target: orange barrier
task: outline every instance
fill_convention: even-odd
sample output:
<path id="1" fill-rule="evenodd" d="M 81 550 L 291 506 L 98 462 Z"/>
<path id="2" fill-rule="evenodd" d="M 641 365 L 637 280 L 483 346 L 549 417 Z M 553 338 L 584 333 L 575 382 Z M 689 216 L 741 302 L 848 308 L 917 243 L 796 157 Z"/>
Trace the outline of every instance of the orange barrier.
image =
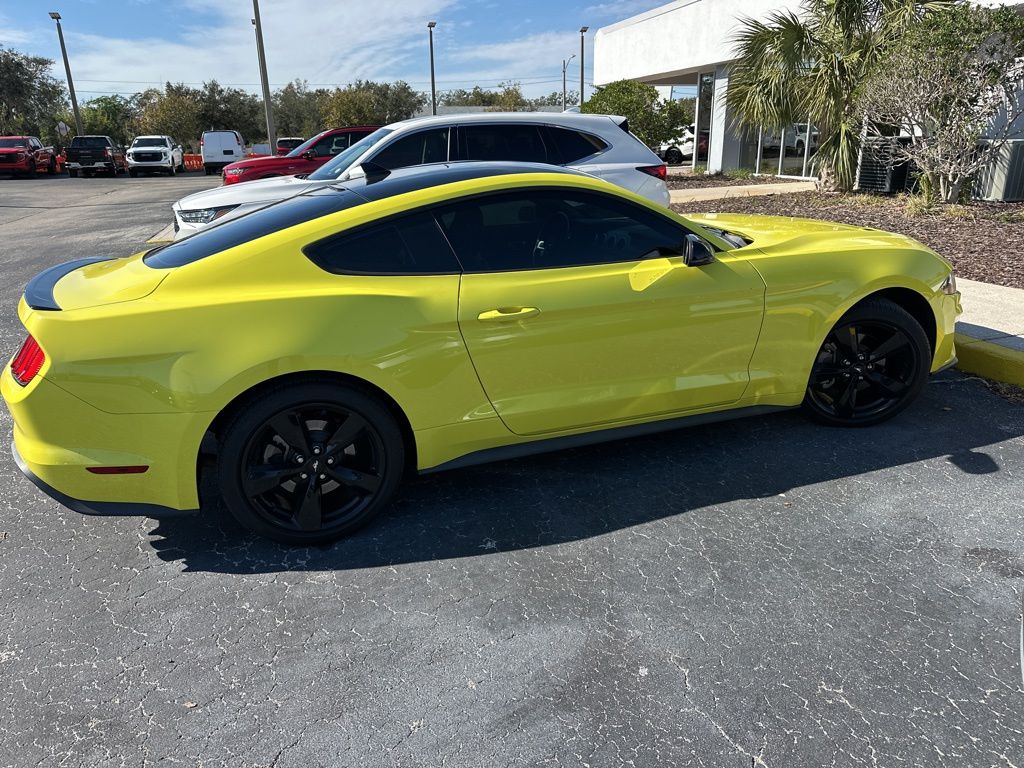
<path id="1" fill-rule="evenodd" d="M 202 156 L 198 154 L 185 154 L 183 157 L 183 162 L 186 170 L 202 170 L 204 166 L 203 163 Z"/>

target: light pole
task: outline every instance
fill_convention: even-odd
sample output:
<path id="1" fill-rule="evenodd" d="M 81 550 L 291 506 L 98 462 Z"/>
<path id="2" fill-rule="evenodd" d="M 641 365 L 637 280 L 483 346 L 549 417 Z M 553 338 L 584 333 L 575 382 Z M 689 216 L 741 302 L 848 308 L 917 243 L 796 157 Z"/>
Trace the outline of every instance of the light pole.
<path id="1" fill-rule="evenodd" d="M 427 25 L 428 28 L 429 42 L 430 74 L 431 82 L 431 114 L 436 116 L 437 112 L 436 90 L 435 77 L 434 54 L 433 39 L 433 31 L 436 26 L 436 21 L 430 20 Z"/>
<path id="2" fill-rule="evenodd" d="M 66 74 L 76 127 L 76 131 L 78 135 L 83 135 L 84 133 L 68 58 L 61 25 L 61 15 L 57 12 L 49 12 L 49 15 L 56 23 Z"/>
<path id="3" fill-rule="evenodd" d="M 258 0 L 253 0 L 253 6 L 254 16 L 251 21 L 255 28 L 258 58 L 260 70 L 262 88 L 265 107 L 266 124 L 269 144 L 272 156 L 276 153 L 276 132 L 273 117 L 271 97 L 268 78 L 264 46 Z"/>
<path id="4" fill-rule="evenodd" d="M 568 59 L 564 59 L 562 65 L 563 82 L 562 97 L 562 110 L 565 112 L 567 100 L 567 89 L 566 78 L 568 65 L 575 56 L 573 53 Z"/>
<path id="5" fill-rule="evenodd" d="M 580 101 L 580 106 L 582 107 L 584 100 L 584 93 L 585 77 L 584 72 L 585 56 L 584 47 L 585 35 L 589 28 L 588 26 L 582 26 L 580 29 L 580 93 L 579 97 Z"/>

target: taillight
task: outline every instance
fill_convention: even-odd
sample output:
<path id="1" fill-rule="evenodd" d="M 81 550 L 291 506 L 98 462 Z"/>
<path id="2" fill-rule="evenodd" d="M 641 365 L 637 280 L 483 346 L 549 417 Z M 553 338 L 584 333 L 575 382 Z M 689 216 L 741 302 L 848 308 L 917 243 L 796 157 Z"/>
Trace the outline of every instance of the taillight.
<path id="1" fill-rule="evenodd" d="M 20 385 L 27 386 L 39 372 L 45 360 L 45 354 L 33 337 L 29 334 L 11 363 L 12 376 Z"/>
<path id="2" fill-rule="evenodd" d="M 667 167 L 664 163 L 660 165 L 638 167 L 637 170 L 662 180 L 666 180 L 667 176 Z"/>

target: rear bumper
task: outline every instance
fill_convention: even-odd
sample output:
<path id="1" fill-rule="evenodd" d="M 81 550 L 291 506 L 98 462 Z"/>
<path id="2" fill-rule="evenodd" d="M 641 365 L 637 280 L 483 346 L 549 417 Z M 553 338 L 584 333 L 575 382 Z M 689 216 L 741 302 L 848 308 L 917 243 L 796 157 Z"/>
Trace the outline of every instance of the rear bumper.
<path id="1" fill-rule="evenodd" d="M 25 477 L 48 496 L 69 509 L 82 514 L 102 516 L 143 516 L 153 518 L 179 517 L 198 513 L 199 509 L 187 510 L 179 510 L 164 506 L 144 503 L 87 501 L 73 498 L 61 492 L 38 477 L 18 452 L 16 444 L 13 440 L 11 446 L 13 457 L 19 469 Z"/>
<path id="2" fill-rule="evenodd" d="M 71 170 L 92 169 L 107 169 L 116 163 L 112 160 L 106 160 L 104 161 L 96 161 L 85 163 L 74 161 L 66 163 L 66 167 Z"/>
<path id="3" fill-rule="evenodd" d="M 13 449 L 20 468 L 39 488 L 68 507 L 89 514 L 106 514 L 155 516 L 195 511 L 199 506 L 196 468 L 201 440 L 209 421 L 209 414 L 196 413 L 114 414 L 99 410 L 48 380 L 45 370 L 25 388 L 14 381 L 8 366 L 0 375 L 0 390 L 13 418 Z M 95 474 L 90 467 L 146 466 L 147 471 L 136 474 Z"/>

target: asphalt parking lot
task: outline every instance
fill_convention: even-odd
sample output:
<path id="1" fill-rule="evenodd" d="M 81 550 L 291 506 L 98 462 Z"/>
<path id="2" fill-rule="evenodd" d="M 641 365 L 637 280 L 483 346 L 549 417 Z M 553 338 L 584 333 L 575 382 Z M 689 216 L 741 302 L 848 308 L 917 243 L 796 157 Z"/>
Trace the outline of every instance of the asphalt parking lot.
<path id="1" fill-rule="evenodd" d="M 1024 766 L 1024 691 L 1021 611 L 1024 594 L 1024 408 L 994 394 L 980 381 L 950 372 L 934 379 L 917 405 L 885 427 L 840 431 L 814 426 L 794 412 L 423 477 L 408 486 L 391 513 L 361 534 L 327 549 L 288 549 L 245 536 L 209 498 L 201 516 L 160 522 L 141 518 L 87 518 L 62 508 L 21 477 L 6 449 L 0 462 L 0 765 L 15 766 L 535 766 Z M 176 178 L 0 180 L 0 348 L 11 355 L 24 334 L 14 310 L 25 281 L 45 267 L 80 256 L 131 253 L 170 221 L 169 203 L 218 180 L 192 175 Z M 0 441 L 10 441 L 11 422 L 0 414 Z"/>

